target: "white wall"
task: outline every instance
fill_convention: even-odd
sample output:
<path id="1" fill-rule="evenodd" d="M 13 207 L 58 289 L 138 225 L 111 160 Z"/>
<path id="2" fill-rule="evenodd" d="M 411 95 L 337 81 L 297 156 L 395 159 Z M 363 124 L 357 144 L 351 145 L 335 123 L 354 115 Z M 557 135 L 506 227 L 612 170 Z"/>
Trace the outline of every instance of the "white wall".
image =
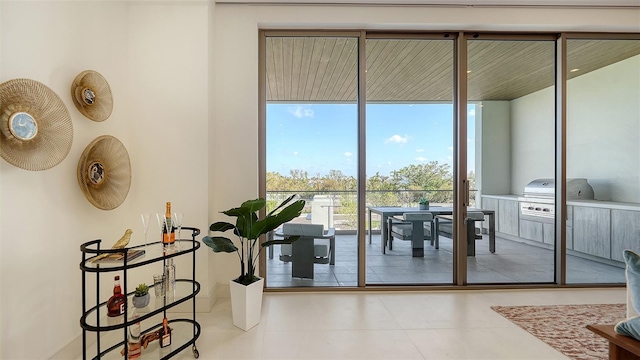
<path id="1" fill-rule="evenodd" d="M 164 201 L 172 201 L 174 209 L 185 212 L 186 224 L 206 230 L 208 214 L 208 180 L 206 175 L 208 159 L 208 2 L 168 3 L 135 3 L 108 1 L 44 1 L 40 2 L 2 1 L 0 5 L 0 83 L 15 78 L 29 78 L 43 83 L 59 94 L 70 113 L 74 128 L 73 146 L 65 160 L 50 170 L 35 172 L 19 169 L 0 159 L 0 321 L 0 359 L 40 359 L 52 356 L 80 334 L 81 295 L 80 244 L 101 237 L 108 247 L 130 227 L 134 232 L 131 244 L 143 244 L 139 212 L 164 212 Z M 127 198 L 121 206 L 111 211 L 99 210 L 87 201 L 77 184 L 76 171 L 79 156 L 91 140 L 102 134 L 113 135 L 122 141 L 128 151 L 132 164 L 132 184 Z M 90 121 L 77 111 L 70 98 L 70 85 L 77 74 L 86 69 L 96 70 L 106 78 L 113 92 L 114 106 L 112 116 L 102 123 Z M 198 258 L 203 297 L 210 293 L 207 251 L 200 251 Z M 161 269 L 145 269 L 130 280 L 129 285 L 134 286 L 140 281 L 151 282 L 151 274 Z M 111 291 L 114 278 L 110 275 L 102 278 L 105 294 Z M 153 223 L 148 238 L 155 241 L 159 235 Z M 178 264 L 178 275 L 190 269 L 190 265 Z"/>
<path id="2" fill-rule="evenodd" d="M 640 55 L 578 77 L 569 81 L 567 91 L 567 178 L 586 178 L 594 189 L 596 199 L 640 203 L 640 124 Z M 535 178 L 553 178 L 555 162 L 554 129 L 554 88 L 548 88 L 512 101 L 512 169 L 512 194 L 521 194 L 526 184 Z"/>
<path id="3" fill-rule="evenodd" d="M 512 151 L 511 166 L 512 170 L 511 179 L 511 194 L 522 195 L 524 188 L 530 181 L 540 178 L 554 178 L 555 168 L 555 97 L 553 88 L 548 88 L 511 101 L 512 134 L 511 143 Z"/>
<path id="4" fill-rule="evenodd" d="M 640 203 L 640 56 L 636 56 L 577 78 L 569 82 L 567 91 L 568 97 L 568 110 L 567 133 L 568 150 L 567 171 L 568 177 L 586 177 L 594 188 L 596 199 Z"/>
<path id="5" fill-rule="evenodd" d="M 476 157 L 481 158 L 481 163 L 475 165 L 478 170 L 477 177 L 480 181 L 477 185 L 481 191 L 481 195 L 490 195 L 509 194 L 511 189 L 511 132 L 510 101 L 483 101 L 481 107 L 476 105 L 476 127 L 481 129 L 475 134 L 478 142 L 477 147 L 481 150 L 476 152 Z"/>

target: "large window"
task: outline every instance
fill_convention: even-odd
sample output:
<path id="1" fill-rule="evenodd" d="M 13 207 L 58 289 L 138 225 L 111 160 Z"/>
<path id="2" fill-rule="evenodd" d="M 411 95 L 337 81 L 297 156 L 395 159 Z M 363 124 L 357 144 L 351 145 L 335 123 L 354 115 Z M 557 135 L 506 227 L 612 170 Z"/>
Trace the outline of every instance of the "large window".
<path id="1" fill-rule="evenodd" d="M 640 117 L 636 100 L 640 97 L 640 37 L 627 35 L 602 37 L 506 34 L 425 34 L 270 31 L 261 33 L 261 123 L 263 194 L 272 206 L 294 192 L 308 202 L 303 215 L 292 223 L 320 226 L 325 232 L 309 242 L 269 248 L 264 259 L 268 287 L 374 287 L 383 285 L 462 286 L 469 284 L 496 286 L 505 284 L 624 283 L 624 272 L 621 251 L 625 248 L 640 249 L 634 238 L 640 222 Z M 567 204 L 559 203 L 555 192 L 566 194 Z M 270 234 L 276 238 L 284 234 L 283 228 Z M 419 210 L 422 200 L 429 203 L 429 209 Z M 558 69 L 567 68 L 566 83 Z"/>

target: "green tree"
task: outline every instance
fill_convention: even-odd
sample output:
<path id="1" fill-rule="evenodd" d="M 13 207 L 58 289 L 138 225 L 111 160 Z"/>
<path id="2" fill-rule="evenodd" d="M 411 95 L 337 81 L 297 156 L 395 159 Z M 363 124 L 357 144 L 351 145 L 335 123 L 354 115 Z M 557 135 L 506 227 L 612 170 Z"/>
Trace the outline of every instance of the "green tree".
<path id="1" fill-rule="evenodd" d="M 425 164 L 411 165 L 402 168 L 391 173 L 391 182 L 397 186 L 397 190 L 423 190 L 425 193 L 415 192 L 411 192 L 408 200 L 411 202 L 418 202 L 419 198 L 424 196 L 432 202 L 448 202 L 452 201 L 452 192 L 453 186 L 452 175 L 449 164 L 440 164 L 436 161 L 432 161 Z"/>

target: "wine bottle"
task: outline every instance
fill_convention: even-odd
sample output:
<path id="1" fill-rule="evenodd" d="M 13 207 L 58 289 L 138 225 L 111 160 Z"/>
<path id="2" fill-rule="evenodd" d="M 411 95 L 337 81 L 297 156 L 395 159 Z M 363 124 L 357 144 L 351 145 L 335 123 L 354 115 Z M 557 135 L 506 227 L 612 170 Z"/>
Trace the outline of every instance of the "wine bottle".
<path id="1" fill-rule="evenodd" d="M 115 275 L 114 280 L 114 284 L 113 295 L 108 299 L 107 304 L 107 315 L 110 317 L 115 317 L 124 314 L 124 310 L 126 301 L 126 298 L 122 291 L 120 284 L 120 277 Z"/>
<path id="2" fill-rule="evenodd" d="M 165 246 L 174 244 L 175 240 L 175 228 L 172 223 L 171 206 L 171 202 L 166 202 L 165 222 L 163 228 L 163 244 Z"/>
<path id="3" fill-rule="evenodd" d="M 163 327 L 161 328 L 160 337 L 160 347 L 163 348 L 171 345 L 171 329 L 168 325 L 168 321 L 166 317 L 163 320 Z"/>

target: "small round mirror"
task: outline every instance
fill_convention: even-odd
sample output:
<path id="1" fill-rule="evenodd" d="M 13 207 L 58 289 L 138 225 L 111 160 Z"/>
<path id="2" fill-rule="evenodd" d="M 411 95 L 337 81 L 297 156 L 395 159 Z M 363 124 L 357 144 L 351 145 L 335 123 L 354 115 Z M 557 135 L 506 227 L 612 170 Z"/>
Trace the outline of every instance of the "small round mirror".
<path id="1" fill-rule="evenodd" d="M 92 162 L 94 163 L 91 163 L 87 170 L 88 170 L 88 178 L 91 182 L 92 184 L 96 185 L 100 185 L 104 180 L 105 175 L 104 171 L 104 167 L 101 163 L 97 162 Z"/>
<path id="2" fill-rule="evenodd" d="M 88 88 L 84 88 L 82 92 L 82 99 L 85 104 L 89 105 L 93 105 L 95 101 L 96 97 L 95 93 L 92 89 Z"/>
<path id="3" fill-rule="evenodd" d="M 12 114 L 9 118 L 8 122 L 8 126 L 10 131 L 13 136 L 20 140 L 25 141 L 33 139 L 37 135 L 38 129 L 37 123 L 33 117 L 29 114 L 25 112 L 17 112 Z"/>

